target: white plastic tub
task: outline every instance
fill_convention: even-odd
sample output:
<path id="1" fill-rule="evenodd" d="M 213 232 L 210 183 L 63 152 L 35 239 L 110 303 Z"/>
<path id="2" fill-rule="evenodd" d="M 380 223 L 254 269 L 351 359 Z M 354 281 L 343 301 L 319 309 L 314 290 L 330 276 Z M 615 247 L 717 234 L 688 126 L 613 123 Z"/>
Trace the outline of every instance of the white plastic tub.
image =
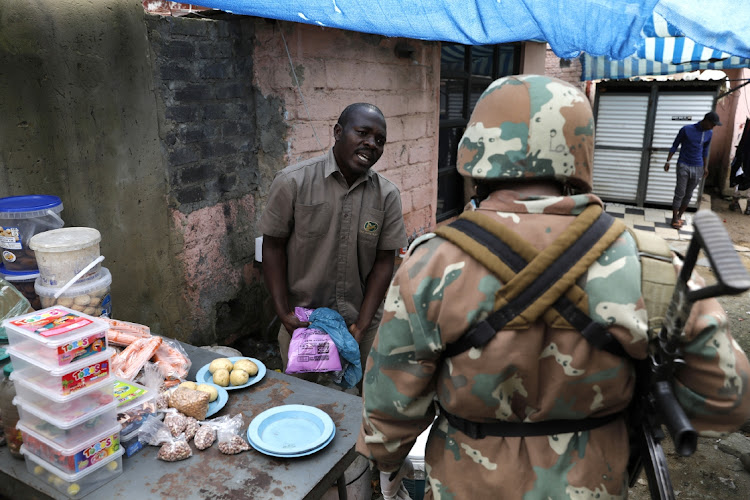
<path id="1" fill-rule="evenodd" d="M 6 350 L 11 356 L 11 361 L 14 367 L 14 380 L 20 379 L 38 386 L 48 394 L 53 395 L 65 396 L 103 381 L 109 377 L 111 365 L 111 359 L 114 354 L 114 349 L 109 348 L 102 352 L 72 363 L 66 366 L 50 369 L 41 365 L 32 358 L 10 347 Z"/>
<path id="2" fill-rule="evenodd" d="M 71 395 L 63 396 L 45 390 L 37 385 L 17 378 L 15 374 L 11 374 L 11 380 L 13 380 L 17 395 L 24 401 L 26 407 L 45 414 L 54 414 L 58 420 L 70 425 L 79 419 L 109 405 L 114 401 L 113 390 L 115 380 L 112 376 L 98 384 L 80 390 Z"/>
<path id="3" fill-rule="evenodd" d="M 29 247 L 34 250 L 42 284 L 46 286 L 61 287 L 69 281 L 100 256 L 100 247 L 101 235 L 99 231 L 93 228 L 81 227 L 70 227 L 57 229 L 40 233 L 32 237 L 29 243 Z M 77 281 L 80 283 L 94 279 L 100 270 L 102 264 L 98 263 Z"/>
<path id="4" fill-rule="evenodd" d="M 21 424 L 51 441 L 62 448 L 70 448 L 81 442 L 110 428 L 116 420 L 117 402 L 113 401 L 108 405 L 103 406 L 91 413 L 82 415 L 77 419 L 70 421 L 62 419 L 58 419 L 56 415 L 41 411 L 32 405 L 25 403 L 21 397 L 17 396 L 13 401 L 18 410 Z"/>
<path id="5" fill-rule="evenodd" d="M 38 433 L 32 430 L 20 420 L 17 425 L 22 434 L 24 448 L 30 453 L 41 459 L 65 473 L 72 474 L 80 472 L 102 461 L 121 450 L 120 441 L 120 426 L 116 423 L 98 434 L 89 434 L 85 440 L 81 440 L 66 448 L 62 447 Z"/>
<path id="6" fill-rule="evenodd" d="M 93 316 L 100 316 L 111 317 L 112 303 L 110 294 L 112 279 L 111 272 L 107 268 L 102 267 L 99 274 L 91 280 L 83 282 L 78 282 L 67 289 L 56 298 L 55 296 L 61 287 L 45 286 L 40 276 L 35 280 L 34 289 L 40 300 L 42 307 L 63 306 Z"/>
<path id="7" fill-rule="evenodd" d="M 22 446 L 21 451 L 25 458 L 28 472 L 40 481 L 49 484 L 61 493 L 71 498 L 78 498 L 86 495 L 107 483 L 122 473 L 122 456 L 124 452 L 122 448 L 112 455 L 80 472 L 71 474 L 57 468 L 31 453 Z"/>
<path id="8" fill-rule="evenodd" d="M 32 359 L 37 363 L 50 370 L 70 364 L 105 351 L 108 347 L 106 333 L 109 324 L 104 321 L 71 309 L 58 306 L 5 320 L 2 324 L 6 330 L 11 348 L 15 351 Z"/>

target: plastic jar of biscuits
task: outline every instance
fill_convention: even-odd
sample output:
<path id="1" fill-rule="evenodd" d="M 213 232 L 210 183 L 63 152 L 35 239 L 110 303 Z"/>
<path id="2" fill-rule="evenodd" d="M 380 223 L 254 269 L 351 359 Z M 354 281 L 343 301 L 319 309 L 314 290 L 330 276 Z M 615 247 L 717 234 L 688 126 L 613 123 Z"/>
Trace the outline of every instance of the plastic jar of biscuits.
<path id="1" fill-rule="evenodd" d="M 0 264 L 0 276 L 16 288 L 29 302 L 32 308 L 36 310 L 42 309 L 40 299 L 35 290 L 35 284 L 36 280 L 39 276 L 38 270 L 28 271 L 13 271 L 9 270 L 2 264 Z"/>
<path id="2" fill-rule="evenodd" d="M 57 297 L 54 295 L 60 291 L 60 287 L 53 287 L 45 286 L 38 278 L 35 283 L 35 290 L 39 297 L 43 308 L 51 307 L 57 305 L 68 307 L 92 316 L 98 316 L 111 317 L 112 311 L 112 303 L 110 293 L 112 279 L 111 274 L 107 268 L 102 267 L 95 278 L 79 284 L 73 284 Z"/>

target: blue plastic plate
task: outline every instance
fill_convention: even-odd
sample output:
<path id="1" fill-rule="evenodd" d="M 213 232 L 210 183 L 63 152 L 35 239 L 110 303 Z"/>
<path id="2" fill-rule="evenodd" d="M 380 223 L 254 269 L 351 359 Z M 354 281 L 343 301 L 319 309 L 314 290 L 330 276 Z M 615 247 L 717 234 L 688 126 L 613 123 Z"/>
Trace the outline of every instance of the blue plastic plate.
<path id="1" fill-rule="evenodd" d="M 8 358 L 9 356 L 9 355 L 6 350 L 5 347 L 0 347 L 0 361 L 2 361 Z"/>
<path id="2" fill-rule="evenodd" d="M 334 439 L 335 435 L 335 427 L 334 431 L 328 439 L 324 443 L 317 447 L 311 450 L 304 452 L 287 454 L 279 453 L 274 453 L 264 449 L 255 444 L 254 442 L 250 441 L 248 436 L 249 443 L 252 447 L 261 453 L 271 456 L 283 458 L 294 458 L 306 456 L 313 454 L 323 449 Z"/>
<path id="3" fill-rule="evenodd" d="M 205 417 L 209 417 L 215 414 L 223 408 L 226 404 L 228 400 L 228 393 L 224 387 L 218 386 L 214 384 L 210 384 L 217 389 L 218 395 L 217 399 L 209 404 L 208 410 Z"/>
<path id="4" fill-rule="evenodd" d="M 253 361 L 258 367 L 258 372 L 256 375 L 249 378 L 247 383 L 237 386 L 232 386 L 232 385 L 222 388 L 226 390 L 234 390 L 247 387 L 257 383 L 266 375 L 266 367 L 260 360 L 249 357 L 229 357 L 228 359 L 233 363 L 241 359 L 247 359 Z M 196 374 L 196 381 L 198 384 L 203 383 L 214 385 L 212 374 L 208 371 L 210 363 L 200 368 Z"/>
<path id="5" fill-rule="evenodd" d="M 285 405 L 264 411 L 252 420 L 247 431 L 248 441 L 263 453 L 288 457 L 315 451 L 329 442 L 335 432 L 335 426 L 330 416 L 317 408 L 305 405 Z"/>

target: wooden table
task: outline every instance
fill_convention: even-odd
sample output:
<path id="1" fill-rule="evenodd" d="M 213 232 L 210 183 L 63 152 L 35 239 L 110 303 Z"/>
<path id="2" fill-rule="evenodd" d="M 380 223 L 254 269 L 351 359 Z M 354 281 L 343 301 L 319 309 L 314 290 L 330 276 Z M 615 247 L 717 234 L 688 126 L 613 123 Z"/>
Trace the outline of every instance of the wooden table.
<path id="1" fill-rule="evenodd" d="M 252 449 L 237 455 L 223 455 L 215 446 L 200 452 L 192 444 L 193 456 L 184 461 L 169 463 L 156 459 L 158 447 L 147 446 L 132 457 L 123 459 L 123 474 L 82 498 L 91 499 L 134 498 L 225 499 L 282 499 L 294 500 L 320 498 L 332 485 L 337 484 L 340 498 L 346 498 L 344 472 L 357 456 L 354 447 L 361 422 L 362 398 L 269 370 L 260 382 L 247 388 L 229 391 L 228 404 L 213 417 L 242 413 L 244 417 L 243 434 L 253 417 L 270 408 L 286 404 L 303 404 L 316 407 L 326 412 L 335 421 L 336 433 L 332 442 L 321 451 L 306 457 L 286 459 L 267 456 Z M 0 495 L 9 498 L 67 498 L 27 472 L 24 461 L 12 458 L 5 446 L 0 451 Z M 194 380 L 197 371 L 212 360 L 221 356 L 213 352 L 182 343 L 192 362 L 189 379 Z"/>

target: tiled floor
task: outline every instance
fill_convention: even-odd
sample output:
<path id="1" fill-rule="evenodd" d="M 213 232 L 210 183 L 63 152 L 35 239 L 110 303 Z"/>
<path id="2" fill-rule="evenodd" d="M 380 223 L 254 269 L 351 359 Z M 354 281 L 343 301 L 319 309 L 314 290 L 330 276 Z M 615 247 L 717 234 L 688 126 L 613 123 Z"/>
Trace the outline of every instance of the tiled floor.
<path id="1" fill-rule="evenodd" d="M 684 221 L 683 227 L 679 230 L 672 228 L 670 224 L 672 216 L 671 210 L 651 208 L 641 208 L 628 205 L 613 203 L 605 203 L 605 211 L 611 215 L 623 219 L 626 225 L 638 229 L 652 231 L 667 240 L 680 240 L 689 241 L 693 235 L 692 212 L 685 213 L 683 217 Z"/>

